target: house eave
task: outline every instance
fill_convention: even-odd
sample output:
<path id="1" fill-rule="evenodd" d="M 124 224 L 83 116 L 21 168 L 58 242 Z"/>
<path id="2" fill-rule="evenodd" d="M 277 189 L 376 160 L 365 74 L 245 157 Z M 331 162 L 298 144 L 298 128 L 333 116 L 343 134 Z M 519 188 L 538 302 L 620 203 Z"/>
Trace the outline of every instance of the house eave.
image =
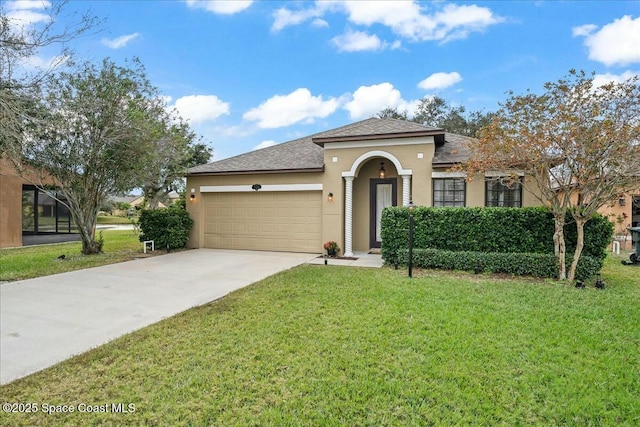
<path id="1" fill-rule="evenodd" d="M 318 137 L 312 138 L 312 142 L 322 147 L 327 143 L 358 141 L 378 140 L 387 139 L 398 139 L 422 137 L 427 136 L 444 135 L 444 130 L 425 130 L 423 131 L 404 132 L 396 133 L 368 134 L 360 135 L 325 137 Z"/>
<path id="2" fill-rule="evenodd" d="M 300 173 L 324 173 L 324 166 L 319 168 L 306 168 L 288 169 L 266 170 L 248 170 L 226 171 L 208 171 L 191 173 L 187 173 L 185 177 L 217 176 L 242 175 L 269 174 L 277 174 Z"/>
<path id="3" fill-rule="evenodd" d="M 458 162 L 447 162 L 437 163 L 433 162 L 432 165 L 433 168 L 441 169 L 442 168 L 451 168 L 455 166 L 461 164 Z"/>

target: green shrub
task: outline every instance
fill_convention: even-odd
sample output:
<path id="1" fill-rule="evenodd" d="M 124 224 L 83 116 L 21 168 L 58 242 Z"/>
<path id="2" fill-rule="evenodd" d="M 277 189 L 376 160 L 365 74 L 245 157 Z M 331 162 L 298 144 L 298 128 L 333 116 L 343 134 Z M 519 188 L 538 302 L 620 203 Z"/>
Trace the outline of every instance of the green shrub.
<path id="1" fill-rule="evenodd" d="M 164 248 L 171 250 L 185 247 L 188 240 L 193 221 L 186 210 L 179 206 L 169 206 L 171 207 L 151 210 L 143 210 L 140 215 L 139 221 L 139 225 L 141 232 L 139 241 L 154 240 L 156 248 Z"/>
<path id="2" fill-rule="evenodd" d="M 590 219 L 584 226 L 584 238 L 585 244 L 583 248 L 582 255 L 589 256 L 598 259 L 603 262 L 607 254 L 607 249 L 612 240 L 614 228 L 614 224 L 607 218 L 597 214 L 594 218 Z M 565 230 L 565 240 L 568 257 L 574 253 L 577 241 L 577 228 L 573 219 L 569 216 L 566 221 Z"/>
<path id="3" fill-rule="evenodd" d="M 531 276 L 553 278 L 557 278 L 557 264 L 554 254 L 524 253 L 501 253 L 495 252 L 449 251 L 433 249 L 413 249 L 413 266 L 424 268 L 469 271 L 473 271 L 477 268 L 483 272 L 511 274 L 521 276 Z M 590 256 L 582 256 L 577 268 L 576 279 L 587 280 L 595 276 L 601 269 L 602 263 Z M 408 250 L 404 249 L 399 252 L 399 264 L 406 265 L 408 261 Z"/>
<path id="4" fill-rule="evenodd" d="M 492 262 L 490 266 L 506 265 L 500 267 L 502 272 L 522 271 L 526 274 L 554 277 L 547 274 L 539 274 L 535 271 L 546 271 L 550 264 L 540 259 L 552 259 L 555 265 L 553 242 L 554 224 L 553 217 L 549 210 L 543 207 L 521 208 L 441 208 L 419 207 L 414 210 L 414 249 L 433 249 L 458 253 L 503 253 L 516 254 L 512 257 L 504 256 Z M 585 242 L 577 275 L 578 278 L 591 277 L 596 265 L 602 266 L 613 231 L 613 225 L 607 218 L 597 215 L 584 226 Z M 405 208 L 394 207 L 384 209 L 382 217 L 382 256 L 386 263 L 394 264 L 401 252 L 407 248 L 409 223 L 409 211 Z M 568 259 L 575 249 L 577 235 L 575 223 L 568 214 L 565 229 L 565 236 Z M 534 254 L 548 255 L 542 258 L 530 257 Z M 586 257 L 583 263 L 582 257 Z"/>

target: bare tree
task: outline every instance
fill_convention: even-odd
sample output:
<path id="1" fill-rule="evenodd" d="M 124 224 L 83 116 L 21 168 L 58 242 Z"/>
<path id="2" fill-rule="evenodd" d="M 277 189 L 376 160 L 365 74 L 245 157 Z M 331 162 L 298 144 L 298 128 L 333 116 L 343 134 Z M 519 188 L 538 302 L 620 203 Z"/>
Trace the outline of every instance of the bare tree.
<path id="1" fill-rule="evenodd" d="M 69 0 L 48 2 L 0 2 L 0 120 L 3 124 L 0 128 L 0 155 L 9 150 L 18 151 L 24 127 L 38 118 L 34 106 L 38 94 L 39 86 L 53 70 L 70 59 L 73 53 L 69 46 L 69 42 L 100 27 L 100 20 L 89 13 L 65 15 L 65 24 L 59 19 L 66 10 Z M 56 47 L 52 59 L 43 67 L 33 67 L 27 66 L 28 61 L 34 58 L 45 48 Z"/>

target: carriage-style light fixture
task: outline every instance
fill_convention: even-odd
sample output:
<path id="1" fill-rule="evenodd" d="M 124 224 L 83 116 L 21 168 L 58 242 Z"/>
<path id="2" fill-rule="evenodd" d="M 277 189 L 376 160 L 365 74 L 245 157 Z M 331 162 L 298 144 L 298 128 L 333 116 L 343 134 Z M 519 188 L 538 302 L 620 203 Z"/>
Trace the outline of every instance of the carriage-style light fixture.
<path id="1" fill-rule="evenodd" d="M 194 202 L 195 200 L 195 188 L 191 188 L 190 201 Z"/>
<path id="2" fill-rule="evenodd" d="M 328 199 L 327 197 L 328 202 L 330 202 L 330 204 L 333 200 L 333 196 L 334 196 L 332 192 L 331 191 L 328 195 Z"/>
<path id="3" fill-rule="evenodd" d="M 380 179 L 384 179 L 386 176 L 386 172 L 384 168 L 384 161 L 383 161 L 379 164 L 381 165 L 379 171 L 379 177 Z"/>

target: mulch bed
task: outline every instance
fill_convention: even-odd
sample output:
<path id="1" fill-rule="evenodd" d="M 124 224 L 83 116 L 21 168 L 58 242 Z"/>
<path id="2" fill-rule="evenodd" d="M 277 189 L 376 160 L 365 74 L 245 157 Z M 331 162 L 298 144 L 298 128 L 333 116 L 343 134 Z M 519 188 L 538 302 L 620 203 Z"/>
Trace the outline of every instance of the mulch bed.
<path id="1" fill-rule="evenodd" d="M 338 256 L 334 256 L 332 257 L 326 257 L 327 259 L 342 260 L 357 260 L 360 258 L 354 257 L 348 257 Z M 325 258 L 325 256 L 321 255 L 316 258 Z"/>

